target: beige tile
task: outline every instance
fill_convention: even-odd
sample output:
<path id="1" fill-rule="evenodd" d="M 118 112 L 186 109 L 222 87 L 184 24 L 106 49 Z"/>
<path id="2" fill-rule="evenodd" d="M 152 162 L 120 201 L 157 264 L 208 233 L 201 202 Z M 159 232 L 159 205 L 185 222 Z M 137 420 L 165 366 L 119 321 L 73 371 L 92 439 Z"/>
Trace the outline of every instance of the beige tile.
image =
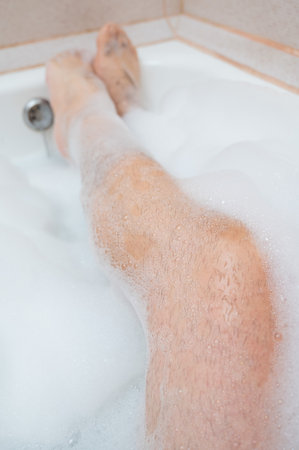
<path id="1" fill-rule="evenodd" d="M 108 21 L 115 21 L 123 24 L 138 21 L 153 19 L 163 17 L 165 11 L 164 4 L 167 14 L 179 14 L 180 0 L 130 0 L 130 2 L 122 0 L 8 0 L 0 0 L 0 47 L 59 36 L 97 29 Z"/>
<path id="2" fill-rule="evenodd" d="M 299 0 L 293 0 L 213 0 L 184 0 L 184 12 L 208 19 L 214 22 L 235 28 L 239 30 L 266 38 L 294 48 L 299 48 Z"/>
<path id="3" fill-rule="evenodd" d="M 275 78 L 282 81 L 287 84 L 299 88 L 299 58 L 276 49 L 254 41 L 245 38 L 191 18 L 186 16 L 181 16 L 178 25 L 178 34 L 183 37 L 202 46 L 203 47 L 218 53 L 238 63 L 248 66 L 257 71 Z"/>
<path id="4" fill-rule="evenodd" d="M 97 32 L 90 32 L 77 35 L 59 38 L 28 44 L 8 48 L 0 49 L 0 73 L 41 64 L 48 60 L 57 53 L 75 48 L 84 49 L 94 53 L 96 48 L 95 43 Z M 171 39 L 173 35 L 164 18 L 139 24 L 129 25 L 124 27 L 135 45 L 142 45 L 163 40 Z"/>

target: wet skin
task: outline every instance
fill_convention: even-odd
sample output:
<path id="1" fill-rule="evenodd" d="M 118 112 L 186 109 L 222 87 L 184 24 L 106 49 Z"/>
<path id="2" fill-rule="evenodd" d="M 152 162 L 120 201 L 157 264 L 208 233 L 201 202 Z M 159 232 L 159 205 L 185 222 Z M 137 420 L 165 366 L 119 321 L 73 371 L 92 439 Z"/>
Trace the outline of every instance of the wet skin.
<path id="1" fill-rule="evenodd" d="M 56 119 L 55 132 L 60 151 L 68 158 L 72 153 L 72 145 L 77 147 L 77 161 L 81 170 L 85 210 L 91 224 L 94 241 L 114 271 L 121 273 L 125 281 L 134 287 L 146 312 L 143 323 L 147 331 L 149 360 L 147 371 L 146 404 L 146 447 L 157 449 L 273 449 L 275 440 L 269 414 L 275 350 L 273 310 L 265 263 L 250 233 L 243 224 L 216 213 L 201 208 L 182 193 L 174 179 L 139 149 L 120 117 L 138 103 L 139 68 L 136 50 L 122 30 L 114 24 L 108 24 L 100 31 L 97 42 L 98 53 L 92 62 L 85 62 L 80 53 L 64 54 L 50 61 L 47 68 L 47 78 Z M 69 135 L 70 126 L 81 113 L 79 141 L 74 144 Z M 99 96 L 98 110 L 87 108 L 95 94 Z"/>

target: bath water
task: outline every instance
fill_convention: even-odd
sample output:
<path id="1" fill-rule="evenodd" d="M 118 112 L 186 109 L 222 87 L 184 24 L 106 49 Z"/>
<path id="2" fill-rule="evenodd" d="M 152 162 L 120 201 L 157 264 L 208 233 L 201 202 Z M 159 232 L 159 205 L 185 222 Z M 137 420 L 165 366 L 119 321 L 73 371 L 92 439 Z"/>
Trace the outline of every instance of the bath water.
<path id="1" fill-rule="evenodd" d="M 78 171 L 57 157 L 49 159 L 41 155 L 12 162 L 0 159 L 0 292 L 0 349 L 1 361 L 0 384 L 0 450 L 95 450 L 139 450 L 139 437 L 142 433 L 144 404 L 145 342 L 139 321 L 128 299 L 109 282 L 99 267 L 88 232 L 80 201 L 80 177 Z M 283 434 L 286 448 L 299 448 L 299 359 L 296 354 L 299 335 L 299 308 L 296 304 L 299 292 L 299 212 L 296 206 L 299 196 L 299 157 L 298 99 L 288 94 L 253 85 L 214 79 L 210 81 L 199 79 L 198 83 L 169 89 L 158 103 L 148 111 L 138 109 L 125 116 L 125 121 L 142 146 L 172 174 L 179 179 L 183 190 L 202 205 L 241 219 L 252 231 L 270 266 L 279 326 L 284 337 L 280 352 L 281 380 L 279 391 L 280 416 L 275 419 Z"/>

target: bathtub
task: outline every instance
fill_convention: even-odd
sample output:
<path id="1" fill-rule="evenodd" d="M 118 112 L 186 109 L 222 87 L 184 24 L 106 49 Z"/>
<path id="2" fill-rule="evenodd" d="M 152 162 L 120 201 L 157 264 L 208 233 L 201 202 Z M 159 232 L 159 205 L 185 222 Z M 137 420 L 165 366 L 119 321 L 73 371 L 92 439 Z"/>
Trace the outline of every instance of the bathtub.
<path id="1" fill-rule="evenodd" d="M 179 42 L 173 41 L 139 48 L 143 72 L 144 99 L 147 106 L 155 108 L 165 90 L 180 83 L 196 81 L 199 73 L 212 77 L 219 77 L 227 80 L 251 82 L 255 85 L 267 86 L 276 91 L 284 92 L 275 86 L 204 53 Z M 44 67 L 29 69 L 0 76 L 0 116 L 4 118 L 0 124 L 0 134 L 1 138 L 0 153 L 12 158 L 20 157 L 44 151 L 44 144 L 42 136 L 38 133 L 34 133 L 25 126 L 22 116 L 22 110 L 26 102 L 32 97 L 48 97 L 47 89 L 45 85 L 45 72 Z M 289 112 L 295 115 L 298 111 Z"/>
<path id="2" fill-rule="evenodd" d="M 139 54 L 142 66 L 143 104 L 152 111 L 158 110 L 163 94 L 178 86 L 190 85 L 201 80 L 214 80 L 221 79 L 228 82 L 241 83 L 248 83 L 253 87 L 262 87 L 266 88 L 268 99 L 275 98 L 275 108 L 281 108 L 284 112 L 282 118 L 281 127 L 288 126 L 289 120 L 299 116 L 299 98 L 263 80 L 242 71 L 226 63 L 177 41 L 171 41 L 139 48 Z M 41 67 L 17 72 L 0 76 L 0 150 L 0 154 L 19 167 L 28 169 L 38 161 L 42 161 L 43 166 L 47 165 L 45 141 L 42 133 L 33 131 L 27 128 L 23 121 L 22 112 L 24 106 L 31 97 L 49 97 L 45 83 L 45 69 Z M 72 448 L 80 450 L 93 450 L 95 445 L 100 445 L 99 438 L 91 428 L 90 423 L 84 423 L 84 427 L 74 426 L 65 438 L 61 447 L 55 441 L 56 448 Z M 131 444 L 129 439 L 118 448 L 113 440 L 101 446 L 101 450 L 129 450 Z M 18 444 L 10 444 L 0 445 L 1 450 L 19 449 Z M 299 135 L 294 133 L 292 145 L 299 145 Z M 43 449 L 53 448 L 53 442 L 37 448 Z M 143 362 L 141 357 L 140 367 L 136 371 L 140 375 Z M 132 400 L 130 404 L 135 411 L 136 402 Z M 299 167 L 299 152 L 297 152 L 297 167 Z M 108 416 L 113 414 L 108 405 Z M 120 427 L 120 423 L 116 421 L 113 426 Z M 277 128 L 277 122 L 273 121 L 273 128 Z M 234 95 L 239 95 L 232 90 L 232 102 Z M 27 445 L 29 450 L 37 447 Z M 52 146 L 52 150 L 54 157 L 56 151 Z M 75 194 L 79 196 L 78 185 Z M 127 430 L 122 430 L 124 437 Z M 112 429 L 109 434 L 114 435 Z"/>

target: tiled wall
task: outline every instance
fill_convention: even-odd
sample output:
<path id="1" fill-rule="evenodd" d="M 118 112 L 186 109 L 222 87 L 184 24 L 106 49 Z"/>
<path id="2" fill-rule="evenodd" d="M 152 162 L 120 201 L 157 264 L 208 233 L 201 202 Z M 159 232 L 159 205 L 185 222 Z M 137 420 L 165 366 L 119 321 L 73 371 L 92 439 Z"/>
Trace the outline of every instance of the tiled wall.
<path id="1" fill-rule="evenodd" d="M 0 48 L 23 43 L 76 33 L 84 31 L 97 29 L 108 21 L 115 21 L 123 24 L 162 17 L 166 9 L 168 15 L 180 13 L 180 0 L 57 0 L 0 0 Z"/>
<path id="2" fill-rule="evenodd" d="M 179 24 L 178 33 L 186 42 L 197 45 L 201 50 L 206 51 L 245 70 L 249 71 L 293 92 L 299 94 L 299 0 L 184 0 L 184 13 Z"/>
<path id="3" fill-rule="evenodd" d="M 224 25 L 277 42 L 289 47 L 299 48 L 299 0 L 184 0 L 184 12 Z"/>
<path id="4" fill-rule="evenodd" d="M 97 30 L 106 22 L 113 21 L 129 25 L 125 28 L 136 46 L 176 38 L 205 52 L 209 53 L 256 75 L 299 94 L 299 0 L 0 0 L 0 73 L 42 64 L 58 52 L 78 47 L 95 51 L 95 32 L 81 33 L 85 31 Z M 176 16 L 171 19 L 165 16 Z"/>

